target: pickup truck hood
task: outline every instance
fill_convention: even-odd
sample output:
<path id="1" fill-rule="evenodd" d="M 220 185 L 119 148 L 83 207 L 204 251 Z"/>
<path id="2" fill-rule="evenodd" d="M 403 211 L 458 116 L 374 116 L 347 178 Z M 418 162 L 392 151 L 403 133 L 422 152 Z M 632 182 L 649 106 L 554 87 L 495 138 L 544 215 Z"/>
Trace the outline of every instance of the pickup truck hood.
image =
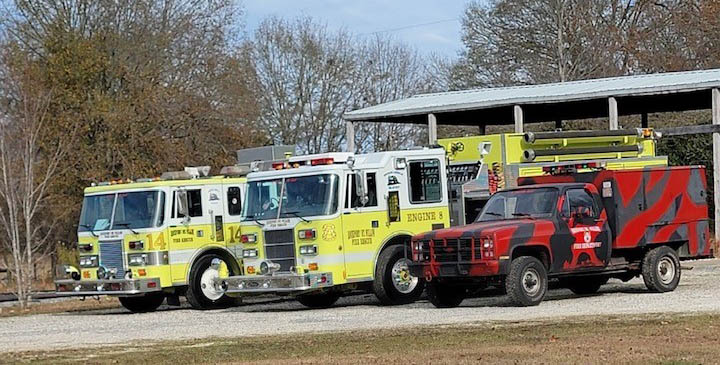
<path id="1" fill-rule="evenodd" d="M 473 223 L 468 225 L 432 231 L 419 234 L 413 237 L 414 240 L 441 239 L 467 238 L 493 235 L 498 236 L 515 236 L 520 233 L 524 236 L 543 235 L 544 231 L 549 230 L 547 233 L 551 234 L 554 230 L 554 226 L 551 220 L 547 219 L 518 219 L 491 221 Z"/>

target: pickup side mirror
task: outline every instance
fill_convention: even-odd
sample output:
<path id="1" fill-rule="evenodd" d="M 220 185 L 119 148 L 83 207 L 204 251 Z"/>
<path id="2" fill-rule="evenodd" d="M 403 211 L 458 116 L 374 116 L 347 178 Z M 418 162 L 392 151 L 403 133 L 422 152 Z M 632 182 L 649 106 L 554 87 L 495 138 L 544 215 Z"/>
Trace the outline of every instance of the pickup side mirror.
<path id="1" fill-rule="evenodd" d="M 178 217 L 182 216 L 184 225 L 190 221 L 189 210 L 188 195 L 186 190 L 177 190 L 176 193 L 176 199 L 177 213 Z"/>
<path id="2" fill-rule="evenodd" d="M 364 206 L 368 203 L 369 199 L 367 193 L 366 182 L 363 175 L 360 171 L 355 171 L 354 176 L 355 190 L 359 199 L 359 205 Z"/>

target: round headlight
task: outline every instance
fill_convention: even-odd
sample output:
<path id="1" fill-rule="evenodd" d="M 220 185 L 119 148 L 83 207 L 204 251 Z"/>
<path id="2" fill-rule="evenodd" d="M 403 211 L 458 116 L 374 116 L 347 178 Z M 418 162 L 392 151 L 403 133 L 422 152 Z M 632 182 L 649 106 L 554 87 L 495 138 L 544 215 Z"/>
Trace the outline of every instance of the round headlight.
<path id="1" fill-rule="evenodd" d="M 100 266 L 97 270 L 97 278 L 100 279 L 107 279 L 108 275 L 108 271 L 102 266 Z"/>

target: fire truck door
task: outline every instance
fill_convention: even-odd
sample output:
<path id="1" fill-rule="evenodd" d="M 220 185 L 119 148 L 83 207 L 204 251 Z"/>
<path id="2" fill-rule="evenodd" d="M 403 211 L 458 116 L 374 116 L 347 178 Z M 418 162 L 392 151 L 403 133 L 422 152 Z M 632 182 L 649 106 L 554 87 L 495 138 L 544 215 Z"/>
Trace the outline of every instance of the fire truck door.
<path id="1" fill-rule="evenodd" d="M 378 205 L 377 178 L 377 171 L 363 171 L 348 174 L 346 178 L 346 200 L 343 208 L 342 221 L 344 235 L 342 240 L 344 247 L 343 252 L 347 278 L 360 278 L 372 276 L 374 255 L 382 235 L 387 228 L 383 223 L 386 216 L 384 209 Z M 358 192 L 357 178 L 363 179 L 362 189 L 365 197 Z"/>
<path id="2" fill-rule="evenodd" d="M 218 234 L 217 228 L 220 221 L 216 222 L 216 216 L 222 217 L 223 213 L 222 190 L 222 185 L 205 185 L 199 186 L 178 187 L 172 190 L 172 198 L 173 206 L 169 223 L 169 232 L 170 238 L 168 243 L 169 255 L 169 261 L 171 265 L 171 274 L 173 281 L 184 281 L 192 259 L 199 250 L 210 244 L 224 244 L 224 234 Z M 179 199 L 183 194 L 186 198 L 186 202 L 181 204 Z M 181 208 L 182 204 L 187 206 Z"/>
<path id="3" fill-rule="evenodd" d="M 559 233 L 560 238 L 563 242 L 553 245 L 554 268 L 558 271 L 565 271 L 593 267 L 603 267 L 607 265 L 610 255 L 609 229 L 606 223 L 606 215 L 602 212 L 598 200 L 594 199 L 592 195 L 597 195 L 597 191 L 590 191 L 586 188 L 572 188 L 565 191 L 561 209 L 561 220 L 567 225 L 568 231 Z M 594 186 L 589 187 L 594 190 Z"/>
<path id="4" fill-rule="evenodd" d="M 224 214 L 215 214 L 215 229 L 222 234 L 222 240 L 230 251 L 234 253 L 236 257 L 242 257 L 242 252 L 240 222 L 242 221 L 241 212 L 243 204 L 244 190 L 244 185 L 238 184 L 228 184 L 223 186 L 223 195 L 221 199 L 224 199 L 225 210 Z"/>

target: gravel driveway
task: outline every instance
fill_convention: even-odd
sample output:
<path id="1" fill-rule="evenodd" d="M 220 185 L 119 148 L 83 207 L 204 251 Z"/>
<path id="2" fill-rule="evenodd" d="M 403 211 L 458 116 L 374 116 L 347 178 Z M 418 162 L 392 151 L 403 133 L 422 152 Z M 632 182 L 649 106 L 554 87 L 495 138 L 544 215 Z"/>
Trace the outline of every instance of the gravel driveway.
<path id="1" fill-rule="evenodd" d="M 614 280 L 602 288 L 599 295 L 578 297 L 567 290 L 552 290 L 545 301 L 537 307 L 521 308 L 509 307 L 503 297 L 477 298 L 465 300 L 459 308 L 437 309 L 424 300 L 411 305 L 392 307 L 381 307 L 373 295 L 362 295 L 343 298 L 332 309 L 310 310 L 293 301 L 273 301 L 220 310 L 204 311 L 163 307 L 157 313 L 131 314 L 121 309 L 85 312 L 0 318 L 0 352 L 7 351 L 32 350 L 100 344 L 122 343 L 140 340 L 166 340 L 199 338 L 215 336 L 221 337 L 351 330 L 410 326 L 476 323 L 486 321 L 511 321 L 536 320 L 575 316 L 656 313 L 720 312 L 720 259 L 683 262 L 694 269 L 684 271 L 678 290 L 670 293 L 658 294 L 646 292 L 641 279 L 635 279 L 627 283 Z"/>

